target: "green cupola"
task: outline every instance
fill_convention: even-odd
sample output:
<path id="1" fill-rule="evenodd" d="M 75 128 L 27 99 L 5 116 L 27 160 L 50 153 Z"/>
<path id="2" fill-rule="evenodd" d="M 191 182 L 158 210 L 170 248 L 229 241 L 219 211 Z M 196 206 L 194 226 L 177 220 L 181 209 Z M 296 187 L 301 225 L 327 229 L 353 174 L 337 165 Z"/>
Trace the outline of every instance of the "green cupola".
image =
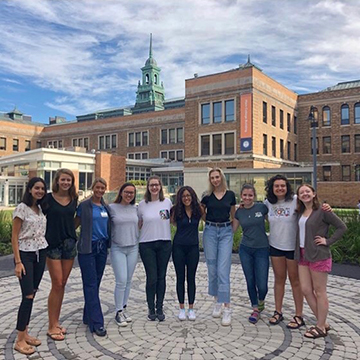
<path id="1" fill-rule="evenodd" d="M 163 110 L 165 97 L 163 84 L 160 80 L 160 73 L 161 69 L 157 65 L 157 63 L 152 54 L 152 34 L 150 34 L 150 39 L 149 58 L 145 61 L 145 66 L 141 68 L 142 74 L 142 82 L 139 81 L 137 90 L 136 103 L 132 111 L 134 113 Z"/>

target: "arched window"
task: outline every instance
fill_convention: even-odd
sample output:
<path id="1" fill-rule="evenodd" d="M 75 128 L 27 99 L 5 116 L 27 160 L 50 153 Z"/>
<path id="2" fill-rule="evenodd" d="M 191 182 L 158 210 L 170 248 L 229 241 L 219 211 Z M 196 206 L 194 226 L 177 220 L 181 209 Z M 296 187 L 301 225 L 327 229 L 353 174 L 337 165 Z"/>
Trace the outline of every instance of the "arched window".
<path id="1" fill-rule="evenodd" d="M 157 84 L 158 84 L 158 77 L 156 73 L 154 76 L 154 83 Z"/>
<path id="2" fill-rule="evenodd" d="M 360 103 L 356 103 L 354 106 L 354 123 L 356 124 L 360 124 Z"/>
<path id="3" fill-rule="evenodd" d="M 145 83 L 148 84 L 149 84 L 149 76 L 147 73 L 145 76 Z"/>
<path id="4" fill-rule="evenodd" d="M 350 123 L 349 118 L 349 108 L 348 104 L 343 104 L 341 107 L 341 125 L 348 125 Z"/>
<path id="5" fill-rule="evenodd" d="M 325 126 L 331 126 L 331 112 L 329 107 L 328 106 L 324 106 L 326 107 L 323 107 L 323 111 L 322 116 L 323 114 L 322 125 Z"/>

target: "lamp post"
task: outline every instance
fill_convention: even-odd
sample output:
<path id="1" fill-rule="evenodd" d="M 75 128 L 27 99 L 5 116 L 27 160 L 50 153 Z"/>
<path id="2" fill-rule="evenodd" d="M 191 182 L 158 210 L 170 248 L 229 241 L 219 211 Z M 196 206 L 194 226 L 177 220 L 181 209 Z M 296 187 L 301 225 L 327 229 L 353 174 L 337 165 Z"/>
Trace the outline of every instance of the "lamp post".
<path id="1" fill-rule="evenodd" d="M 317 157 L 316 136 L 316 127 L 318 126 L 318 122 L 314 115 L 315 106 L 311 106 L 310 111 L 308 118 L 308 122 L 309 120 L 311 125 L 312 131 L 312 142 L 313 162 L 313 186 L 316 192 L 317 188 Z"/>

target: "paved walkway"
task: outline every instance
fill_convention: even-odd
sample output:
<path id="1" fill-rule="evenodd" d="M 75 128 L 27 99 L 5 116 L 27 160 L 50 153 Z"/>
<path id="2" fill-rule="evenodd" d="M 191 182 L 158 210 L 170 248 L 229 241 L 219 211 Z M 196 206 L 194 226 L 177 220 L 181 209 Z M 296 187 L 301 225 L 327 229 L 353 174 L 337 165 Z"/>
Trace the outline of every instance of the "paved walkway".
<path id="1" fill-rule="evenodd" d="M 330 275 L 328 288 L 330 303 L 329 321 L 333 329 L 325 339 L 310 340 L 303 337 L 304 330 L 287 330 L 285 321 L 278 326 L 269 326 L 268 319 L 275 306 L 272 293 L 273 277 L 270 270 L 269 291 L 265 309 L 258 324 L 252 325 L 247 320 L 250 310 L 243 273 L 239 264 L 232 264 L 232 326 L 222 327 L 219 319 L 211 318 L 213 301 L 207 294 L 207 274 L 206 265 L 200 262 L 197 276 L 197 298 L 196 302 L 197 320 L 180 322 L 177 318 L 177 305 L 175 287 L 175 277 L 173 263 L 169 264 L 165 305 L 166 320 L 162 323 L 146 321 L 147 310 L 145 299 L 145 276 L 142 264 L 138 264 L 134 277 L 131 297 L 127 308 L 134 321 L 125 328 L 119 328 L 114 321 L 114 302 L 113 298 L 114 278 L 111 267 L 107 265 L 101 289 L 101 297 L 108 335 L 104 338 L 97 337 L 90 333 L 82 322 L 83 295 L 79 267 L 73 270 L 67 288 L 61 317 L 62 323 L 69 331 L 65 341 L 56 343 L 46 337 L 47 323 L 47 297 L 50 287 L 49 274 L 46 272 L 35 302 L 31 324 L 31 333 L 42 340 L 42 344 L 29 359 L 87 359 L 177 359 L 181 360 L 220 359 L 290 359 L 294 360 L 307 359 L 311 360 L 322 359 L 360 359 L 360 281 Z M 14 329 L 20 294 L 19 286 L 15 277 L 11 276 L 0 279 L 1 294 L 0 319 L 0 359 L 27 359 L 13 350 L 16 333 Z M 289 287 L 285 296 L 284 316 L 287 322 L 293 313 L 293 304 Z M 314 324 L 314 319 L 306 304 L 305 309 L 305 319 L 308 325 Z"/>

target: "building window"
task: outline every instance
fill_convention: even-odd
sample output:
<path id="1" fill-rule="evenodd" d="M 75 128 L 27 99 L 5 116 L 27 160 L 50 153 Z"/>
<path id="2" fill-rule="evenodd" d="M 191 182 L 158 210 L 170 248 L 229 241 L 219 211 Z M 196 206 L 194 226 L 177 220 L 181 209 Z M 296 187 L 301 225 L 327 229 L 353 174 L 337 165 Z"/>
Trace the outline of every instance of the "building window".
<path id="1" fill-rule="evenodd" d="M 201 107 L 201 123 L 205 125 L 210 123 L 210 104 L 208 103 L 206 104 L 202 104 Z"/>
<path id="2" fill-rule="evenodd" d="M 320 138 L 316 137 L 316 154 L 319 154 L 319 139 Z M 311 138 L 311 145 L 310 143 L 311 147 L 311 153 L 313 156 L 313 138 Z"/>
<path id="3" fill-rule="evenodd" d="M 174 144 L 176 142 L 175 133 L 176 135 L 175 129 L 169 129 L 169 142 L 170 144 Z"/>
<path id="4" fill-rule="evenodd" d="M 323 126 L 330 126 L 331 124 L 331 115 L 330 108 L 328 106 L 324 106 L 326 107 L 323 107 L 323 123 L 322 121 Z"/>
<path id="5" fill-rule="evenodd" d="M 276 157 L 276 138 L 274 137 L 272 137 L 272 156 L 275 157 Z"/>
<path id="6" fill-rule="evenodd" d="M 276 126 L 276 110 L 275 106 L 273 106 L 271 107 L 272 113 L 272 126 Z"/>
<path id="7" fill-rule="evenodd" d="M 214 102 L 213 105 L 213 122 L 216 123 L 221 123 L 222 119 L 222 103 L 220 102 Z"/>
<path id="8" fill-rule="evenodd" d="M 341 152 L 344 153 L 350 153 L 350 135 L 345 135 L 341 136 Z"/>
<path id="9" fill-rule="evenodd" d="M 128 133 L 128 147 L 131 147 L 148 146 L 149 142 L 149 138 L 148 131 L 144 131 L 142 132 L 136 132 Z M 112 135 L 115 137 L 115 142 L 116 140 L 116 135 Z"/>
<path id="10" fill-rule="evenodd" d="M 329 136 L 325 137 L 323 137 L 323 154 L 331 154 L 331 137 Z"/>
<path id="11" fill-rule="evenodd" d="M 298 156 L 297 151 L 297 144 L 294 144 L 294 161 L 297 161 Z"/>
<path id="12" fill-rule="evenodd" d="M 291 130 L 291 117 L 290 113 L 287 113 L 287 131 L 290 132 Z"/>
<path id="13" fill-rule="evenodd" d="M 201 156 L 206 156 L 210 155 L 210 135 L 203 135 L 205 136 L 201 136 Z"/>
<path id="14" fill-rule="evenodd" d="M 160 157 L 166 159 L 168 159 L 172 161 L 179 161 L 179 162 L 183 161 L 183 150 L 169 150 L 167 151 L 161 151 L 160 153 Z"/>
<path id="15" fill-rule="evenodd" d="M 225 153 L 226 155 L 230 155 L 234 154 L 235 142 L 235 140 L 234 133 L 228 133 L 226 134 L 225 135 Z"/>
<path id="16" fill-rule="evenodd" d="M 287 159 L 290 160 L 291 160 L 291 144 L 289 140 L 287 143 Z"/>
<path id="17" fill-rule="evenodd" d="M 168 132 L 167 129 L 162 129 L 161 132 L 161 144 L 167 144 L 168 142 L 168 135 L 167 137 Z"/>
<path id="18" fill-rule="evenodd" d="M 148 159 L 148 154 L 147 152 L 143 152 L 141 153 L 128 153 L 127 156 L 128 159 Z"/>
<path id="19" fill-rule="evenodd" d="M 227 122 L 236 120 L 235 119 L 234 104 L 234 100 L 229 100 L 225 101 L 225 121 Z"/>
<path id="20" fill-rule="evenodd" d="M 354 123 L 356 124 L 360 124 L 360 103 L 356 103 L 354 106 Z"/>
<path id="21" fill-rule="evenodd" d="M 263 122 L 266 123 L 267 123 L 267 103 L 265 102 L 263 102 Z"/>
<path id="22" fill-rule="evenodd" d="M 280 139 L 280 158 L 284 159 L 282 158 L 284 158 L 284 140 L 282 139 Z"/>
<path id="23" fill-rule="evenodd" d="M 79 172 L 79 190 L 84 190 L 82 191 L 88 190 L 90 189 L 93 181 L 93 173 L 91 172 Z"/>
<path id="24" fill-rule="evenodd" d="M 341 125 L 348 125 L 350 123 L 349 114 L 349 106 L 346 104 L 345 104 L 341 106 Z"/>
<path id="25" fill-rule="evenodd" d="M 267 135 L 265 134 L 263 134 L 263 154 L 266 155 L 268 154 L 267 147 L 268 147 L 267 144 Z"/>
<path id="26" fill-rule="evenodd" d="M 331 166 L 323 166 L 323 181 L 331 181 Z"/>
<path id="27" fill-rule="evenodd" d="M 355 165 L 355 181 L 360 181 L 360 165 L 356 164 Z"/>
<path id="28" fill-rule="evenodd" d="M 31 141 L 29 140 L 25 140 L 25 151 L 30 151 L 31 149 Z"/>
<path id="29" fill-rule="evenodd" d="M 215 155 L 221 155 L 222 151 L 222 134 L 215 134 L 212 136 L 213 146 L 213 150 L 212 154 Z"/>
<path id="30" fill-rule="evenodd" d="M 17 139 L 13 139 L 13 151 L 19 151 L 19 140 Z"/>
<path id="31" fill-rule="evenodd" d="M 98 137 L 98 146 L 99 150 L 103 150 L 115 148 L 117 147 L 117 136 L 116 134 L 113 134 L 109 135 L 102 135 Z M 129 139 L 129 144 L 130 142 L 130 137 Z"/>
<path id="32" fill-rule="evenodd" d="M 294 134 L 297 134 L 297 116 L 294 115 Z"/>
<path id="33" fill-rule="evenodd" d="M 6 150 L 6 139 L 5 137 L 1 137 L 0 140 L 0 150 Z"/>
<path id="34" fill-rule="evenodd" d="M 184 142 L 183 129 L 184 128 L 177 128 L 176 131 L 177 143 L 181 143 Z"/>
<path id="35" fill-rule="evenodd" d="M 351 172 L 350 168 L 351 169 L 350 165 L 343 165 L 342 168 L 342 181 L 351 181 Z"/>
<path id="36" fill-rule="evenodd" d="M 36 148 L 41 148 L 42 146 L 41 142 L 42 141 L 38 140 L 36 142 Z"/>
<path id="37" fill-rule="evenodd" d="M 358 134 L 357 133 L 354 137 L 354 152 L 358 153 L 359 151 L 360 153 L 360 135 Z"/>
<path id="38" fill-rule="evenodd" d="M 283 129 L 284 129 L 284 114 L 283 110 L 280 110 L 280 128 Z"/>
<path id="39" fill-rule="evenodd" d="M 86 150 L 89 150 L 89 138 L 87 137 L 85 138 L 76 138 L 72 139 L 72 146 L 75 147 L 77 146 L 86 148 Z"/>

